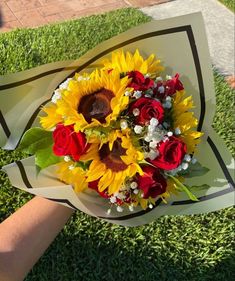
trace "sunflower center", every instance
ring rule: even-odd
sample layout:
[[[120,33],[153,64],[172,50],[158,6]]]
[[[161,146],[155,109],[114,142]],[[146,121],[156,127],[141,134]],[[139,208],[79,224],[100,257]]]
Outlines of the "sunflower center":
[[[102,123],[105,123],[105,119],[112,111],[110,104],[111,100],[114,96],[113,92],[104,88],[101,89],[91,94],[82,97],[79,104],[78,108],[78,112],[83,114],[84,117],[87,122],[90,123],[93,117]]]
[[[120,156],[124,155],[126,151],[121,145],[121,141],[122,140],[118,139],[114,142],[112,150],[110,151],[108,143],[104,144],[100,150],[99,149],[99,154],[101,162],[103,162],[106,166],[108,168],[115,172],[121,171],[125,170],[128,166],[123,162]]]

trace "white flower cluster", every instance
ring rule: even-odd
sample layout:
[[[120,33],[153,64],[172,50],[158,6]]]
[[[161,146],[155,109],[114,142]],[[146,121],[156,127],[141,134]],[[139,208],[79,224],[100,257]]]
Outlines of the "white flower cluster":
[[[69,88],[69,82],[73,80],[73,78],[69,78],[64,81],[64,82],[59,85],[59,88],[54,91],[54,94],[51,99],[52,102],[55,103],[60,99],[61,99],[61,95],[63,91],[64,90],[68,90]],[[90,78],[89,76],[85,77],[86,76],[78,76],[77,79],[78,82],[84,80],[89,80]]]
[[[184,158],[181,164],[176,168],[169,171],[168,171],[170,174],[174,176],[179,172],[183,170],[185,171],[186,170],[190,167],[189,166],[190,162],[191,164],[195,164],[197,161],[195,157],[192,157],[188,154],[187,153],[184,157]]]
[[[109,198],[111,205],[115,205],[116,207],[117,212],[123,212],[124,210],[123,206],[117,205],[118,199],[123,200],[125,200],[127,196],[126,195],[126,189],[122,189],[124,190],[115,193]],[[108,216],[111,212],[111,208],[107,210],[107,211]],[[132,207],[133,209],[133,206]]]
[[[147,133],[145,134],[144,139],[148,143],[149,148],[149,152],[145,152],[145,159],[149,157],[152,161],[153,160],[159,155],[157,148],[158,143],[165,140],[166,139],[167,131],[161,126],[156,118],[151,118],[150,122],[147,128]]]
[[[163,102],[163,107],[167,109],[170,109],[172,106],[172,100],[170,96],[167,96],[164,103]]]
[[[69,78],[58,86],[60,87],[54,91],[54,95],[52,96],[51,100],[53,103],[57,103],[58,100],[61,99],[61,95],[63,91],[64,90],[68,89],[69,83],[69,82],[74,79],[71,78]]]
[[[60,84],[59,89],[64,90],[68,89],[69,83],[72,79],[73,80],[72,78],[68,78],[67,80]]]

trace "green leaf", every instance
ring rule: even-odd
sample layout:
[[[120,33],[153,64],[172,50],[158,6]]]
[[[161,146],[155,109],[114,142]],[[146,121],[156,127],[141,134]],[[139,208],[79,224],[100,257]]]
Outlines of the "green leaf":
[[[191,186],[187,186],[187,188],[191,191],[195,191],[206,190],[211,187],[207,184],[202,184],[204,185],[195,186],[197,185]]]
[[[43,169],[47,167],[55,164],[61,161],[61,157],[56,156],[53,152],[52,147],[52,145],[50,145],[50,147],[36,151],[35,158],[35,162],[37,169],[37,173],[38,173]]]
[[[29,154],[34,154],[39,150],[44,149],[50,147],[53,142],[52,132],[50,131],[46,131],[38,127],[34,127],[34,128],[29,129],[23,136],[18,149],[23,151]]]
[[[185,192],[192,201],[199,201],[195,195],[184,185],[176,178],[174,176],[168,175],[175,183],[179,189],[180,190]]]
[[[181,175],[186,178],[191,178],[197,176],[201,176],[207,173],[210,170],[206,167],[204,167],[198,162],[197,162],[194,164],[190,163],[188,169],[185,171],[181,171],[177,174]]]

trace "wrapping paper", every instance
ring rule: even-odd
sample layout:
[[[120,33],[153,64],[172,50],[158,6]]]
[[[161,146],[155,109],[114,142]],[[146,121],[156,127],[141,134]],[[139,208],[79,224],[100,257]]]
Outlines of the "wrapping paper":
[[[143,210],[138,206],[133,212],[127,210],[119,214],[114,207],[110,215],[106,213],[109,208],[108,200],[103,199],[94,191],[89,189],[82,193],[76,194],[71,186],[59,181],[55,174],[55,167],[50,167],[44,170],[37,177],[33,156],[3,167],[3,169],[9,176],[12,186],[59,203],[71,208],[80,210],[92,216],[104,219],[112,223],[128,226],[135,226],[148,223],[163,215],[184,214],[193,214],[213,211],[234,205],[234,160],[223,142],[215,132],[211,126],[215,110],[215,98],[211,65],[204,25],[201,13],[196,13],[174,18],[150,22],[132,29],[100,44],[76,61],[55,62],[18,73],[0,77],[0,147],[9,150],[16,149],[25,131],[34,126],[39,126],[39,118],[41,107],[49,102],[55,89],[66,79],[73,76],[75,72],[89,72],[100,66],[102,59],[111,56],[111,52],[119,49],[134,52],[137,47],[141,54],[146,57],[153,53],[161,60],[165,70],[163,74],[170,74],[180,73],[182,81],[188,95],[192,95],[196,106],[194,112],[199,121],[198,131],[203,131],[204,135],[195,155],[199,162],[211,170],[203,176],[190,178],[185,183],[191,185],[209,184],[210,188],[204,189],[199,188],[192,191],[200,200],[196,202],[189,200],[186,194],[182,193],[178,196],[172,195],[166,204],[157,198],[155,206],[151,209]]]

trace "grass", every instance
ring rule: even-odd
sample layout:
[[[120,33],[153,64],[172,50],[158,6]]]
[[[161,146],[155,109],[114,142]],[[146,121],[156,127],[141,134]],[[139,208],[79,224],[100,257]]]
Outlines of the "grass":
[[[232,11],[235,12],[235,4],[234,0],[218,0]]]
[[[176,281],[180,280],[201,281],[225,281],[232,280],[235,273],[234,260],[235,256],[234,247],[234,228],[235,212],[231,207],[220,211],[207,214],[186,216],[165,216],[148,225],[134,228],[127,228],[107,223],[88,216],[80,212],[76,212],[50,247],[27,277],[25,281],[99,281],[103,280],[116,281],[131,280],[146,281]],[[0,35],[0,54],[1,74],[15,72],[46,63],[59,60],[75,59],[100,42],[141,23],[148,22],[149,18],[137,10],[131,9],[124,9],[103,15],[90,17],[36,29],[20,30]],[[235,153],[232,145],[233,133],[233,122],[231,101],[233,93],[225,82],[223,77],[215,72],[215,80],[217,103],[217,111],[214,120],[214,127],[225,141],[231,152]],[[0,171],[0,221],[4,219],[30,199],[31,195],[12,188],[5,174]],[[0,151],[0,167],[24,156],[20,153]]]

